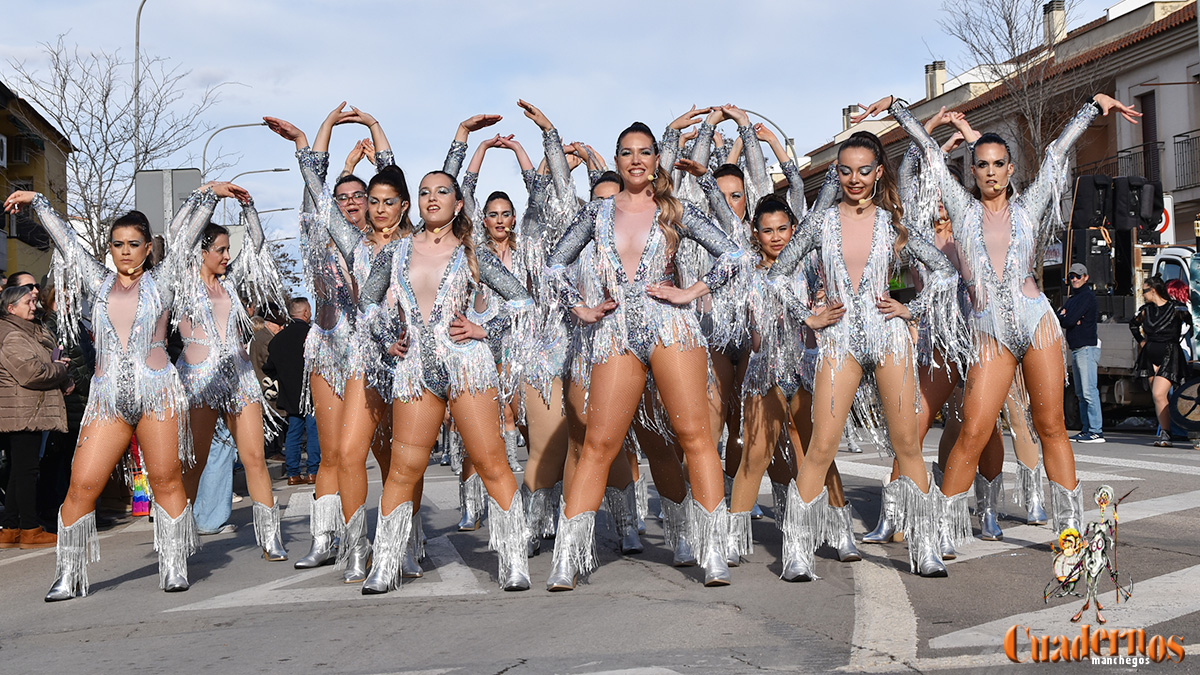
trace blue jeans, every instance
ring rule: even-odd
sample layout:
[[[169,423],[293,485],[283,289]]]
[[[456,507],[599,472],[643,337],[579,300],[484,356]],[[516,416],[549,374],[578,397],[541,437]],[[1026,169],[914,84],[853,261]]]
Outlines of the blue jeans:
[[[208,460],[200,479],[193,511],[198,531],[202,533],[214,533],[226,523],[231,515],[233,486],[233,467],[236,451],[229,433],[223,424],[219,423],[211,445]]]
[[[285,462],[286,476],[300,476],[300,460],[302,445],[305,435],[307,435],[307,474],[316,475],[320,461],[320,451],[315,416],[309,415],[302,417],[289,415],[288,420],[285,444]]]
[[[1086,346],[1072,350],[1072,374],[1079,405],[1082,433],[1103,434],[1103,423],[1098,385],[1097,369],[1101,351],[1099,346]]]

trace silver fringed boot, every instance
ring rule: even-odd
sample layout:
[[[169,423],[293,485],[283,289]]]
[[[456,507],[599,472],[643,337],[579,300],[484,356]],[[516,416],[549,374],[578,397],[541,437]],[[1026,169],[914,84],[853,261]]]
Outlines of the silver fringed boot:
[[[341,505],[340,496],[335,493],[320,497],[314,500],[310,513],[310,529],[313,539],[311,549],[305,556],[294,563],[296,569],[310,569],[330,564],[335,561],[337,553],[336,539],[341,522]]]
[[[99,558],[99,545],[94,511],[87,513],[70,526],[63,526],[60,509],[57,528],[56,561],[56,579],[45,597],[45,602],[55,602],[87,595],[89,586],[86,567],[89,562],[97,562]]]
[[[881,505],[880,514],[876,528],[863,536],[862,543],[880,544],[891,542],[897,531],[897,508],[899,487],[896,481],[889,481],[883,485],[881,496]]]
[[[341,545],[337,555],[336,567],[343,570],[343,582],[349,584],[363,582],[367,577],[367,572],[371,562],[371,545],[367,535],[366,505],[359,507],[347,522],[343,523],[341,538]]]
[[[594,530],[596,511],[586,511],[568,519],[560,511],[558,531],[556,535],[551,572],[547,584],[547,591],[569,591],[574,589],[578,580],[585,577],[597,567]]]
[[[549,535],[553,536],[553,522],[551,514],[557,510],[556,506],[552,506],[551,499],[553,488],[544,488],[536,490],[532,490],[526,485],[522,483],[521,488],[526,515],[526,521],[529,534],[529,540],[527,546],[527,555],[531,557],[540,554],[541,541],[546,535],[549,529]]]
[[[776,526],[781,532],[786,510],[786,504],[788,489],[788,485],[771,481],[771,488],[773,500],[773,512]]]
[[[1082,533],[1083,508],[1082,493],[1082,483],[1078,481],[1076,486],[1072,491],[1050,479],[1051,495],[1051,522],[1055,532],[1061,534],[1065,529],[1072,528]]]
[[[953,560],[957,558],[957,553],[954,544],[951,544],[950,527],[944,511],[939,518],[938,541],[942,560]],[[940,467],[936,463],[931,463],[933,484],[940,489],[943,485],[944,473]]]
[[[401,576],[406,579],[423,578],[423,571],[419,563],[425,556],[425,537],[420,512],[418,511],[412,515],[410,528],[400,563]]]
[[[157,501],[153,505],[155,516],[154,529],[154,548],[158,552],[160,588],[167,592],[180,592],[188,590],[190,586],[187,575],[187,558],[200,547],[190,501],[186,505],[180,515],[172,519]]]
[[[382,501],[378,510],[379,516],[373,546],[373,558],[370,573],[362,583],[361,591],[363,595],[382,594],[399,587],[403,581],[400,571],[401,561],[412,529],[413,503],[409,501],[398,505],[388,515],[383,515]]]
[[[829,533],[828,543],[836,549],[840,562],[855,562],[861,560],[861,555],[854,542],[852,510],[850,503],[840,507],[829,506],[832,513],[834,531]]]
[[[1019,506],[1023,506],[1027,512],[1026,522],[1030,525],[1044,525],[1049,520],[1045,510],[1044,475],[1043,465],[1039,462],[1035,467],[1029,468],[1018,460],[1016,479],[1013,491],[1013,501]]]
[[[611,518],[619,543],[619,550],[622,555],[638,554],[643,552],[643,546],[637,531],[636,522],[636,499],[635,484],[631,481],[625,488],[621,489],[606,486],[604,501],[605,507]]]
[[[256,541],[263,552],[263,557],[269,562],[287,561],[287,553],[282,544],[279,509],[277,505],[270,507],[255,501],[252,506],[253,524]]]
[[[751,524],[752,520],[752,514],[750,511],[729,513],[729,530],[727,546],[727,563],[729,567],[736,567],[740,564],[742,556],[753,554],[753,540]]]
[[[974,484],[976,503],[976,510],[980,520],[981,539],[988,541],[997,541],[1003,539],[1003,532],[998,522],[999,515],[998,508],[1003,499],[1003,473],[999,474],[989,482],[982,474],[976,473]]]
[[[806,582],[819,579],[815,572],[815,551],[821,540],[831,517],[828,501],[827,489],[823,488],[820,494],[810,502],[804,502],[800,496],[795,482],[791,481],[787,489],[786,509],[783,521],[782,579],[791,582]]]
[[[529,532],[526,524],[524,503],[520,491],[515,491],[512,496],[509,508],[505,511],[489,494],[488,498],[489,510],[488,524],[489,528],[489,548],[498,554],[498,579],[503,591],[524,591],[530,588],[527,554]]]
[[[523,469],[517,459],[517,453],[519,446],[520,433],[517,429],[503,431],[503,437],[507,460],[510,468],[514,473],[519,472]]]
[[[939,538],[940,516],[946,501],[936,484],[931,484],[928,493],[921,493],[918,487],[906,475],[897,480],[903,483],[905,492],[903,499],[905,530],[910,560],[910,571],[924,577],[947,577],[947,570],[941,557]]]
[[[729,534],[729,519],[728,508],[723,499],[709,512],[698,502],[692,499],[690,508],[689,531],[698,548],[697,554],[705,573],[704,586],[709,587],[730,585],[731,577],[727,560],[728,556],[727,549]]]
[[[636,496],[636,521],[637,531],[640,536],[646,534],[645,519],[649,517],[649,495],[646,477],[644,474],[640,474],[635,482]]]
[[[472,474],[467,480],[459,482],[460,509],[463,514],[457,526],[459,531],[472,531],[477,530],[482,520],[485,503],[486,492],[481,477],[477,474]]]
[[[690,533],[688,532],[690,495],[681,503],[674,502],[660,494],[660,504],[663,515],[664,538],[666,543],[673,551],[673,565],[677,567],[693,566],[697,564],[697,559],[689,540]]]

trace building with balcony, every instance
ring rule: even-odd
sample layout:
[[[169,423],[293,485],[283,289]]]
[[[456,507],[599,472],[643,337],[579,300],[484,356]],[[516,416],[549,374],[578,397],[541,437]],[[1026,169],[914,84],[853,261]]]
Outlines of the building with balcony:
[[[0,82],[0,196],[5,197],[15,190],[31,190],[44,193],[59,213],[66,213],[64,198],[67,193],[66,162],[72,147],[68,139],[26,101]],[[49,235],[32,214],[27,211],[15,216],[1,215],[3,226],[0,241],[4,245],[0,263],[4,274],[20,270],[27,271],[40,278],[48,271],[53,245]]]
[[[1200,54],[1196,2],[1124,0],[1111,6],[1103,16],[1068,31],[1062,0],[1052,0],[1043,6],[1045,43],[1030,54],[1050,92],[1049,105],[1069,116],[1088,93],[1102,92],[1135,105],[1144,115],[1139,125],[1124,123],[1119,116],[1099,117],[1076,145],[1072,159],[1073,175],[1141,176],[1161,182],[1165,193],[1173,196],[1177,243],[1195,244],[1192,222],[1200,216]],[[981,132],[996,131],[1011,139],[1010,130],[1024,123],[1004,82],[989,81],[982,74],[998,72],[994,67],[980,68],[949,78],[943,61],[925,66],[924,98],[909,106],[917,119],[927,119],[943,107],[966,114],[972,126]],[[842,139],[863,128],[879,134],[891,158],[899,160],[910,140],[892,119],[871,120],[852,127],[848,121],[856,106],[844,110],[842,128],[832,142],[808,152],[812,163],[802,172],[810,198],[815,195]],[[1020,188],[1032,178],[1044,149],[1024,147],[1019,142],[1011,144],[1017,168],[1014,184]],[[965,169],[969,160],[965,147],[950,156]],[[934,134],[943,141],[954,131],[946,126]],[[1069,195],[1063,206],[1065,216],[1069,216]],[[1046,142],[1058,134],[1055,129]]]

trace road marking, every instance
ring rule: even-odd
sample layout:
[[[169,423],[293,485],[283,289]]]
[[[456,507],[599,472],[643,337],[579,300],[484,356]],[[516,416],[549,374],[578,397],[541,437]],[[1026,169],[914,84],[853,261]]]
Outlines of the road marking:
[[[889,564],[882,565],[865,559],[852,565],[855,594],[855,618],[849,664],[839,670],[856,671],[891,671],[897,668],[897,662],[910,662],[916,658],[917,635],[917,619],[898,570]]]
[[[117,526],[99,535],[97,540],[103,540],[119,534],[134,532],[153,532],[153,525],[146,517],[137,517],[131,522],[123,526]],[[0,560],[0,566],[3,566],[39,556],[56,554],[56,547],[35,550],[12,557]]]
[[[1105,456],[1104,457],[1076,454],[1076,462],[1080,462],[1096,464],[1179,474],[1200,475],[1200,466],[1194,465],[1159,462],[1153,462]]]
[[[281,516],[281,519],[305,518],[310,515],[315,493],[314,491],[306,490],[293,492],[290,496]]]
[[[360,600],[377,602],[391,598],[435,597],[487,594],[447,537],[443,535],[426,541],[426,553],[439,577],[439,581],[417,580],[404,584],[398,589],[382,595],[363,596],[359,586],[343,584],[316,588],[290,589],[288,587],[322,576],[328,576],[333,583],[336,571],[332,567],[315,569],[253,587],[214,597],[210,599],[167,610],[169,612],[208,610],[288,604]]]
[[[1149,629],[1153,626],[1200,610],[1200,596],[1195,590],[1200,584],[1200,565],[1135,583],[1134,596],[1128,601],[1117,603],[1111,601],[1113,595],[1106,591],[1101,597],[1108,625]],[[1040,635],[1060,635],[1079,630],[1069,620],[1082,605],[1082,599],[1071,597],[1072,601],[1037,611],[1014,615],[950,633],[930,640],[930,647],[936,649],[976,647],[997,647],[1002,645],[1005,632],[1013,625],[1023,626]],[[1095,617],[1090,608],[1084,615],[1084,622],[1091,622]]]
[[[969,560],[1016,549],[1046,544],[1056,539],[1057,534],[1048,527],[1021,525],[1004,528],[1004,541],[988,541],[973,539],[968,546],[959,551],[956,559],[945,561],[947,565],[956,564]],[[1120,522],[1125,524],[1142,519],[1200,507],[1200,490],[1125,503],[1119,506]],[[1085,513],[1085,522],[1099,518],[1099,512],[1094,509]],[[1085,500],[1091,495],[1085,489]]]
[[[840,473],[857,477],[886,481],[890,477],[891,469],[890,464],[886,465],[870,464],[857,460],[845,460],[839,457],[836,462]],[[1108,473],[1077,471],[1077,480],[1100,483],[1143,480],[1140,478]],[[1016,462],[1004,461],[1003,472],[1009,476],[1015,476],[1016,470]],[[936,455],[926,456],[927,460],[936,459]]]

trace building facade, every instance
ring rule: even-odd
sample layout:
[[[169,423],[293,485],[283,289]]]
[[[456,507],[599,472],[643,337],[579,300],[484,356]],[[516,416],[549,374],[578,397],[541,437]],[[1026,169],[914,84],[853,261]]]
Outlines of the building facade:
[[[44,193],[59,213],[66,213],[64,198],[67,193],[67,156],[72,150],[69,140],[26,101],[0,82],[0,194],[6,196],[16,190],[31,190]],[[3,214],[3,233],[0,237],[4,253],[0,260],[4,275],[17,271],[28,271],[40,279],[48,271],[54,246],[47,232],[29,212],[13,216]]]

